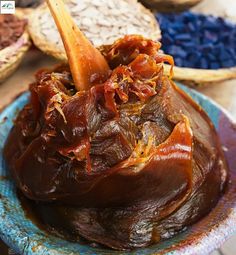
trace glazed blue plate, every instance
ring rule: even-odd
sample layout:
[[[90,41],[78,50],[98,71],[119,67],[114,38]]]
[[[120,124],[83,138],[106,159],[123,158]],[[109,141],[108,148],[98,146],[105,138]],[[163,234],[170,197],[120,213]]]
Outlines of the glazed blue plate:
[[[26,217],[16,194],[16,189],[13,182],[10,179],[3,160],[2,152],[5,141],[12,126],[14,119],[19,111],[27,103],[29,94],[27,93],[23,94],[5,109],[0,115],[0,237],[13,249],[18,253],[26,255],[56,255],[60,254],[71,255],[77,254],[84,255],[100,255],[107,254],[114,255],[118,254],[131,255],[131,254],[142,255],[160,254],[177,255],[183,254],[190,255],[204,255],[208,254],[217,248],[230,236],[236,231],[236,126],[226,112],[215,103],[208,98],[190,89],[181,86],[188,94],[204,108],[210,117],[216,128],[220,137],[222,144],[230,169],[230,183],[228,188],[223,196],[217,205],[210,214],[194,225],[190,227],[185,231],[171,239],[144,249],[140,249],[132,252],[119,252],[106,249],[94,248],[84,245],[76,243],[72,243],[46,233],[37,227],[31,220]]]

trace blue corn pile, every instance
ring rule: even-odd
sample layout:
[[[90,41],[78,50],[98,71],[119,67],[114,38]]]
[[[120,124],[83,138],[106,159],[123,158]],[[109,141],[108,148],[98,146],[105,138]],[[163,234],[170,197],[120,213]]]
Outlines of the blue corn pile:
[[[156,18],[158,19],[162,32],[162,48],[165,53],[172,55],[175,59],[176,66],[185,67],[207,69],[214,69],[234,67],[236,66],[236,25],[222,18],[193,13],[189,11],[177,14],[156,14]]]

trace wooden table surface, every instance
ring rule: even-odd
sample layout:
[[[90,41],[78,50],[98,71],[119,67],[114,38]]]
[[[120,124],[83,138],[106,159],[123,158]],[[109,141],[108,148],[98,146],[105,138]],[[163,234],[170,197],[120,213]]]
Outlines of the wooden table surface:
[[[0,85],[0,94],[1,98],[0,103],[0,109],[8,104],[18,95],[23,91],[27,90],[29,84],[34,81],[34,73],[41,68],[46,67],[51,67],[57,63],[59,63],[56,60],[46,55],[35,49],[29,51],[17,71],[9,78],[5,82]],[[223,82],[216,84],[214,84],[199,88],[197,90],[213,99],[217,102],[229,112],[236,121],[236,80],[232,80],[230,81]],[[212,255],[236,255],[236,236],[230,239],[221,249],[213,253]],[[8,254],[3,252],[7,250],[0,244],[1,255]],[[10,252],[9,254],[14,254]]]

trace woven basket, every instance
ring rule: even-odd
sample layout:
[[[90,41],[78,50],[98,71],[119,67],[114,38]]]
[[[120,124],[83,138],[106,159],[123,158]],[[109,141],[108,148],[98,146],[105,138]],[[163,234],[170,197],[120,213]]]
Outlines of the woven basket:
[[[203,0],[140,0],[145,6],[151,9],[161,12],[174,12],[183,11],[188,9],[194,6],[202,1]]]
[[[4,81],[4,80],[14,72],[19,65],[30,46],[31,45],[28,33],[24,31],[24,33],[16,42],[0,51],[0,82]]]
[[[43,5],[43,1],[42,3],[37,6],[38,7],[30,8],[31,7],[25,8],[17,7],[16,9],[16,13],[15,13],[18,17],[28,19],[29,16],[38,8],[42,5]]]
[[[204,85],[208,85],[227,80],[236,78],[236,67],[230,68],[224,68],[215,70],[205,69],[184,68],[175,66],[174,68],[174,72],[173,79],[179,81],[180,81],[187,85],[194,87]],[[170,66],[165,64],[164,69],[167,76],[170,72]]]
[[[141,4],[136,1],[138,0],[121,0],[127,4],[127,12],[132,9],[134,11],[126,16],[129,21],[124,22],[124,16],[122,23],[120,18],[112,17],[113,10],[108,8],[111,3],[114,1],[119,8],[117,9],[114,8],[114,13],[120,10],[121,2],[118,0],[113,0],[109,2],[109,5],[104,4],[104,8],[101,7],[101,11],[104,16],[98,20],[89,18],[90,23],[84,24],[83,20],[86,14],[82,13],[87,11],[87,6],[83,11],[78,11],[80,7],[84,5],[88,6],[89,5],[93,6],[93,1],[86,0],[82,1],[72,0],[66,0],[72,15],[74,19],[80,28],[93,43],[97,47],[104,44],[111,44],[117,39],[124,36],[126,33],[116,29],[120,28],[131,29],[132,21],[136,22],[136,30],[129,33],[135,34],[138,33],[154,40],[161,40],[161,32],[158,24],[153,14]],[[32,13],[29,17],[29,29],[30,35],[34,43],[40,50],[61,60],[65,61],[67,60],[64,48],[57,30],[48,9],[46,5],[43,4]],[[110,21],[110,17],[114,19],[113,23]],[[143,27],[142,24],[145,20],[145,24]],[[109,24],[103,25],[104,22]],[[139,19],[142,17],[143,21]],[[94,31],[94,34],[90,33]]]
[[[204,13],[202,14],[217,16],[221,17],[226,18],[235,23],[236,23],[236,1],[234,0],[227,0],[227,2],[222,0],[204,0],[203,2],[192,9],[192,11],[199,13]]]

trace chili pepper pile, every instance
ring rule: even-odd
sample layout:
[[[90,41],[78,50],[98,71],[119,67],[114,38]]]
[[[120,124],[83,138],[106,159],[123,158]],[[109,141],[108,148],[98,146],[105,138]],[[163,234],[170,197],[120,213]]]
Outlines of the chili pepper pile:
[[[236,25],[222,18],[193,13],[189,11],[178,14],[157,14],[156,16],[160,24],[162,32],[162,37],[163,51],[168,54],[172,55],[175,59],[175,63],[177,66],[184,67],[208,69],[212,69],[227,68],[236,66]]]

